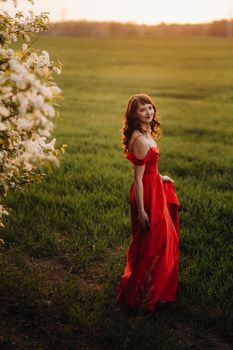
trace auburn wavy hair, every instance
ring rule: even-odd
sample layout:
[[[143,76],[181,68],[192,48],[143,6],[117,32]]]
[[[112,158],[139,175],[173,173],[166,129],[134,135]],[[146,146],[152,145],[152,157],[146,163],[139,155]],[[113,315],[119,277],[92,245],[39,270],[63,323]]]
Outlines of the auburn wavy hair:
[[[152,104],[154,111],[154,116],[150,124],[152,137],[155,139],[159,138],[161,132],[159,126],[160,125],[158,111],[156,106],[151,97],[145,94],[136,94],[130,98],[127,104],[125,111],[123,115],[123,125],[121,131],[121,145],[125,154],[128,150],[129,141],[132,134],[135,130],[139,130],[141,133],[145,133],[137,119],[136,113],[139,103],[144,104],[142,105],[148,104]]]

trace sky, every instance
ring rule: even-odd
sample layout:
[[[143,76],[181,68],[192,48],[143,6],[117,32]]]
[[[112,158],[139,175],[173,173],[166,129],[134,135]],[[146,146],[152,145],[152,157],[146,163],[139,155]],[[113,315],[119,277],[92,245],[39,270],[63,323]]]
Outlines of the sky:
[[[18,8],[27,12],[30,8],[36,13],[48,10],[51,21],[68,20],[79,20],[83,19],[100,21],[105,20],[110,21],[133,22],[141,24],[157,24],[162,22],[171,23],[197,23],[208,22],[219,19],[228,19],[233,17],[233,0],[65,0],[34,0],[35,5],[33,6],[25,0],[18,0]],[[7,3],[0,2],[0,8],[7,11],[13,15],[15,11],[11,0],[8,0]]]

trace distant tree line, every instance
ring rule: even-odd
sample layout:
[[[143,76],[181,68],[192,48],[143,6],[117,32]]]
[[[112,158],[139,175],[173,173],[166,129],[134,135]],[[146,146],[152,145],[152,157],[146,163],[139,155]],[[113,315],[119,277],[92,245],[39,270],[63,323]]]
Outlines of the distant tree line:
[[[55,35],[85,37],[100,36],[98,37],[111,36],[127,35],[138,36],[153,36],[166,35],[170,36],[185,35],[214,36],[225,37],[233,37],[233,20],[224,20],[214,21],[210,23],[190,24],[171,24],[161,23],[157,25],[141,25],[133,23],[107,22],[88,21],[84,20],[80,21],[67,21],[54,23],[53,27],[46,34]]]

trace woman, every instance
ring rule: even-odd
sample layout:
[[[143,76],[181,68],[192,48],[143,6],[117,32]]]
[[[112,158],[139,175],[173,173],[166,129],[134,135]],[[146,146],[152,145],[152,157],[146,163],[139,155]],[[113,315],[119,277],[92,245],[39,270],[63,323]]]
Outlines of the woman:
[[[157,302],[175,301],[178,285],[178,269],[179,231],[178,210],[180,206],[172,179],[167,176],[160,175],[158,171],[159,148],[155,140],[159,134],[159,124],[157,108],[151,98],[143,93],[130,97],[123,117],[122,144],[126,157],[134,166],[134,177],[130,192],[130,199],[132,230],[132,239],[127,252],[127,258],[125,270],[117,290],[117,298],[119,303],[139,311],[154,312]]]

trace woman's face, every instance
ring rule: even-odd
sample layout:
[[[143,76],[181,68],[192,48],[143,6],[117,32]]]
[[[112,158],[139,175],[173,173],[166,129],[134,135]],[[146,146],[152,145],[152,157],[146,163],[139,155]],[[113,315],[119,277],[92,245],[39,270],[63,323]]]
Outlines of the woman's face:
[[[154,109],[152,104],[148,103],[145,104],[139,103],[138,107],[136,111],[136,116],[138,120],[141,124],[147,124],[151,123],[152,120],[154,116]]]

